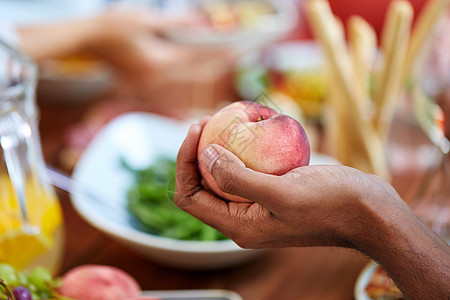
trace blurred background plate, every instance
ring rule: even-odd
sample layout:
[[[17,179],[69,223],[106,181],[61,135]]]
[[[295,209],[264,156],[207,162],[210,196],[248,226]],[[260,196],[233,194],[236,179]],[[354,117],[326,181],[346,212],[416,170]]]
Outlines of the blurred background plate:
[[[284,94],[293,100],[300,108],[305,119],[318,121],[321,117],[325,102],[326,86],[323,71],[323,57],[319,47],[315,42],[309,41],[293,41],[289,42],[280,42],[269,47],[262,52],[257,52],[249,53],[242,57],[237,65],[235,81],[236,88],[240,95],[245,99],[255,99],[262,91],[266,91]]]
[[[163,300],[181,300],[185,299],[196,300],[242,300],[242,297],[233,291],[225,290],[212,289],[210,290],[191,290],[159,291],[145,291],[141,294],[145,297],[151,297]],[[142,298],[142,300],[146,299],[150,300],[150,298]]]
[[[47,59],[42,61],[39,65],[39,79],[37,89],[37,95],[41,103],[49,103],[63,105],[72,105],[90,101],[111,90],[114,79],[114,72],[111,67],[98,59],[89,55],[81,55],[74,57],[70,57],[62,59]]]
[[[373,274],[378,266],[378,264],[377,263],[372,261],[362,270],[358,278],[355,286],[354,295],[356,300],[370,300],[371,298],[367,295],[366,290],[367,285],[368,285]]]
[[[73,178],[76,182],[73,191],[72,201],[76,210],[87,222],[128,247],[148,258],[167,265],[190,269],[210,269],[228,267],[241,263],[253,257],[262,251],[241,249],[232,240],[212,241],[185,241],[166,238],[144,232],[127,208],[127,193],[134,181],[133,174],[124,168],[120,161],[123,159],[134,168],[144,168],[148,166],[161,154],[175,159],[180,146],[188,131],[189,124],[152,114],[146,113],[129,113],[118,117],[106,125],[94,138],[83,153],[73,173]],[[311,164],[337,164],[335,160],[326,156],[313,154]]]
[[[354,290],[354,296],[356,300],[400,300],[405,299],[401,292],[397,287],[393,281],[388,275],[386,271],[377,263],[374,261],[370,261],[363,269],[358,277]]]
[[[298,20],[296,7],[292,0],[238,0],[234,1],[224,0],[199,0],[195,1],[176,1],[179,10],[175,13],[201,14],[204,18],[206,22],[205,26],[188,26],[183,29],[167,30],[165,32],[166,37],[178,43],[194,45],[211,46],[231,46],[239,50],[251,50],[266,45],[279,39],[285,36],[296,26]],[[175,5],[171,5],[169,9],[173,13]]]

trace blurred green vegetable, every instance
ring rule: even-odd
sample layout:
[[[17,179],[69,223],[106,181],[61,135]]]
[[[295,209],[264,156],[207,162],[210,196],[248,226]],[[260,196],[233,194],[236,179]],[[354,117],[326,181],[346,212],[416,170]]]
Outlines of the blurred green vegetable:
[[[155,161],[152,165],[147,168],[140,170],[133,169],[122,160],[123,166],[135,175],[135,182],[131,187],[128,193],[128,207],[131,212],[150,233],[165,237],[183,240],[189,240],[210,241],[227,239],[224,235],[207,225],[201,222],[179,208],[174,204],[173,199],[175,188],[175,173],[176,161],[162,157]]]

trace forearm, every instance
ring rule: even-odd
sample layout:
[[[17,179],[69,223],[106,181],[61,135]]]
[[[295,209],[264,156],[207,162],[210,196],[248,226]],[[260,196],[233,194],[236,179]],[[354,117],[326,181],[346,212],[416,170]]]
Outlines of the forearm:
[[[68,56],[81,53],[85,51],[92,40],[96,38],[97,32],[97,26],[95,25],[96,19],[88,19],[52,25],[45,25],[19,28],[19,32],[21,39],[23,50],[36,61],[48,58],[56,58]]]
[[[398,195],[385,194],[380,197],[365,202],[365,221],[363,234],[356,236],[354,240],[356,247],[380,263],[408,299],[446,299],[450,294],[450,247],[416,216],[406,204],[402,201]]]

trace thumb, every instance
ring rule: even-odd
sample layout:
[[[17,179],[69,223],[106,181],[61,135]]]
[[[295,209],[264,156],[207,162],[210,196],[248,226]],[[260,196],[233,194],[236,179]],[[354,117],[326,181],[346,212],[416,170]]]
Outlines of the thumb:
[[[213,144],[206,147],[200,154],[200,163],[209,171],[219,187],[223,192],[238,196],[252,201],[257,202],[270,209],[271,203],[276,201],[279,196],[282,178],[278,176],[261,173],[248,168],[245,165],[236,155],[224,148],[218,145]]]

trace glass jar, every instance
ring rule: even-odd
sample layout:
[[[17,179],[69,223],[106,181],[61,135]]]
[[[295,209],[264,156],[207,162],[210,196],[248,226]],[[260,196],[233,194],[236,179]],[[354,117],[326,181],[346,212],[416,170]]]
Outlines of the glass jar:
[[[28,270],[38,265],[46,267],[54,274],[57,270],[61,261],[63,246],[63,228],[62,211],[54,190],[48,181],[40,144],[37,120],[38,114],[35,102],[36,73],[36,67],[25,55],[0,40],[0,262],[7,263],[19,270]]]

